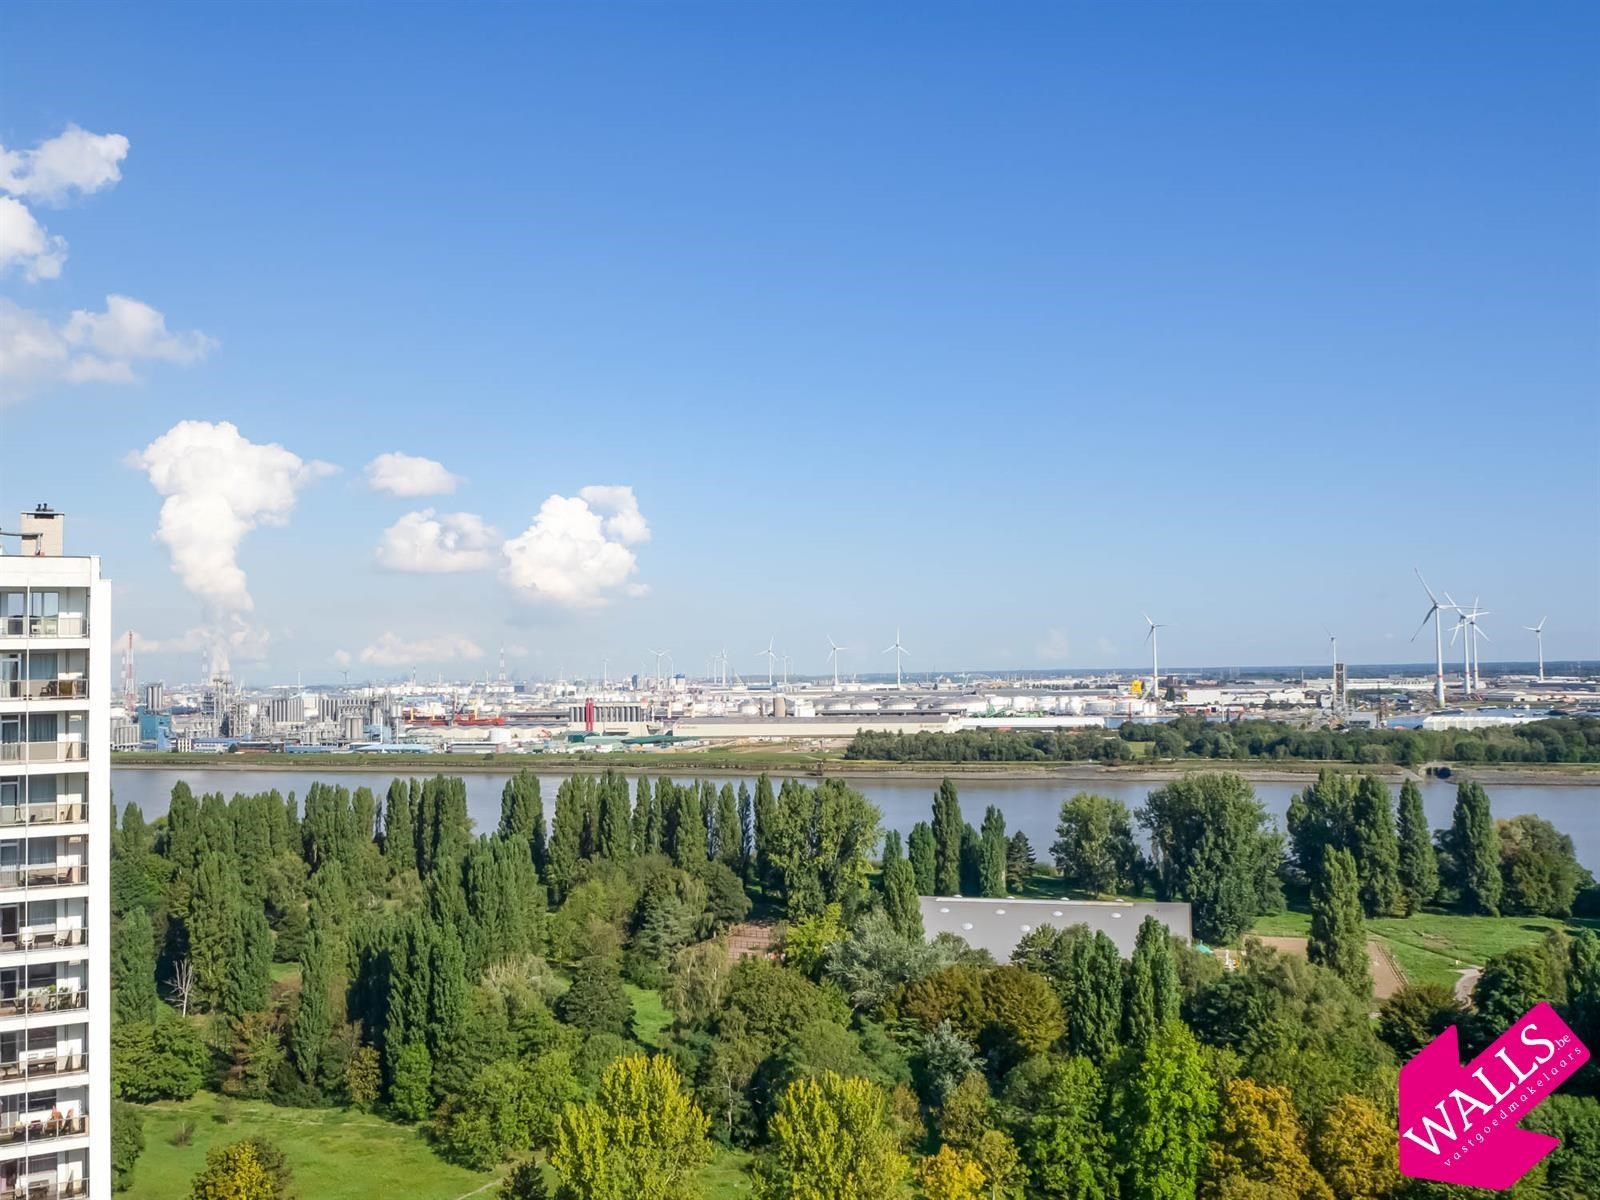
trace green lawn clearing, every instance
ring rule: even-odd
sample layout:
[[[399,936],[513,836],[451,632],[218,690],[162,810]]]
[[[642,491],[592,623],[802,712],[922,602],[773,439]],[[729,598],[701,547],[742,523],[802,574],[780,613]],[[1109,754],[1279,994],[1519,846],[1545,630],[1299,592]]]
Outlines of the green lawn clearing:
[[[633,1004],[635,1039],[644,1046],[653,1050],[662,1048],[664,1031],[672,1023],[673,1015],[665,1006],[660,991],[647,989],[628,983],[624,987]]]

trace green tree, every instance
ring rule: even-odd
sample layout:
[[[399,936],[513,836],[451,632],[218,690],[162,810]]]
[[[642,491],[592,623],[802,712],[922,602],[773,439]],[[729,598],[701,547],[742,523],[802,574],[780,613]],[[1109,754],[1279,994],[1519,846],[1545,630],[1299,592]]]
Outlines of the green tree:
[[[1407,1061],[1431,1042],[1448,1027],[1462,1023],[1467,1015],[1467,1008],[1457,1000],[1451,988],[1436,984],[1410,984],[1382,1001],[1379,1007],[1378,1035],[1393,1050],[1398,1062]]]
[[[205,1167],[194,1179],[190,1194],[191,1200],[277,1200],[281,1193],[279,1184],[263,1162],[254,1143],[250,1139],[229,1145],[213,1147],[207,1154]]]
[[[1362,777],[1357,785],[1353,803],[1350,851],[1355,861],[1363,910],[1369,917],[1404,915],[1405,907],[1399,873],[1399,858],[1393,812],[1387,786],[1371,774]]]
[[[1538,946],[1521,946],[1492,957],[1485,965],[1473,989],[1473,1012],[1468,1022],[1469,1041],[1475,1046],[1486,1046],[1519,1019],[1531,1007],[1554,996],[1564,981],[1552,977],[1552,965],[1548,956]]]
[[[1019,894],[1025,891],[1035,872],[1036,857],[1029,839],[1025,833],[1019,830],[1008,840],[1006,855],[1006,872],[1007,886],[1011,893]]]
[[[933,802],[931,830],[935,853],[933,894],[948,896],[958,895],[961,891],[961,849],[964,824],[956,787],[952,780],[945,778],[941,782]]]
[[[137,1161],[145,1147],[142,1110],[137,1105],[114,1099],[111,1110],[111,1163],[113,1191],[124,1191],[131,1187]]]
[[[1031,1055],[1045,1052],[1065,1033],[1067,1025],[1060,1001],[1047,978],[1021,966],[1010,965],[998,967],[984,975],[981,984],[984,1009],[984,1024],[980,1037],[981,1045],[991,1053],[1002,1069]]]
[[[746,783],[741,780],[738,790],[738,814],[740,834],[738,871],[741,877],[747,881],[751,880],[753,867],[756,827],[756,817],[751,793]]]
[[[1499,914],[1501,897],[1500,853],[1499,836],[1491,814],[1489,798],[1480,785],[1474,782],[1462,782],[1458,787],[1451,827],[1443,834],[1443,847],[1446,851],[1448,870],[1446,880],[1459,896],[1461,905],[1469,911],[1493,916]]]
[[[542,868],[545,857],[545,830],[543,806],[538,777],[524,768],[506,782],[502,792],[499,832],[502,837],[526,848],[535,868]]]
[[[113,1019],[117,1022],[149,1022],[155,1019],[159,1003],[156,991],[154,937],[149,914],[142,908],[134,908],[113,924],[111,974]]]
[[[998,806],[990,805],[986,809],[980,833],[979,866],[980,893],[985,896],[1000,897],[1006,896],[1006,866],[1008,841],[1005,828],[1005,818]]]
[[[910,862],[898,853],[899,841],[895,838],[896,854],[891,858],[886,858],[883,869],[884,909],[894,929],[906,937],[923,937],[924,929],[914,867]]]
[[[1158,894],[1165,899],[1187,899],[1192,903],[1194,932],[1198,938],[1212,942],[1232,942],[1253,924],[1255,916],[1281,908],[1282,896],[1278,875],[1282,859],[1282,837],[1270,830],[1270,820],[1246,779],[1234,773],[1187,774],[1150,794],[1137,819],[1151,834]]]
[[[404,779],[393,779],[386,793],[384,820],[383,853],[390,866],[391,873],[416,867],[415,807],[412,789]]]
[[[819,1077],[798,1079],[782,1093],[769,1124],[769,1141],[755,1168],[755,1192],[765,1200],[888,1200],[899,1195],[909,1166],[901,1151],[883,1090],[869,1081],[828,1072]]]
[[[1123,1011],[1124,1037],[1129,1044],[1140,1045],[1167,1023],[1179,1018],[1182,991],[1172,939],[1166,927],[1154,917],[1145,917],[1139,928],[1133,953],[1128,963]]]
[[[290,1059],[304,1081],[314,1086],[319,1082],[322,1056],[336,1019],[332,1007],[336,973],[335,948],[323,925],[319,910],[313,905],[311,921],[301,959],[301,986],[298,1004],[289,1030],[288,1045]]]
[[[919,894],[931,896],[938,894],[936,887],[936,843],[929,823],[919,821],[913,826],[907,841],[908,858],[916,878],[916,889]]]
[[[1399,802],[1398,825],[1398,874],[1407,912],[1414,913],[1433,900],[1439,888],[1438,865],[1420,791],[1414,780],[1408,779],[1402,785]]]
[[[114,1024],[112,1032],[112,1086],[115,1096],[141,1103],[167,1099],[187,1100],[200,1089],[210,1068],[210,1056],[194,1026],[168,1012],[162,1012],[154,1023],[136,1022]]]
[[[919,1162],[915,1171],[916,1182],[926,1200],[979,1200],[983,1196],[986,1179],[984,1171],[970,1154],[953,1149],[950,1145],[943,1145],[936,1154],[926,1157]]]
[[[677,1070],[667,1057],[628,1056],[615,1060],[603,1073],[595,1098],[581,1105],[568,1104],[559,1120],[550,1160],[571,1200],[688,1200],[700,1194],[696,1175],[711,1157],[708,1119],[683,1090]]]
[[[407,1120],[418,1121],[425,1120],[432,1110],[432,1058],[425,1042],[420,1039],[420,1032],[417,1040],[400,1044],[395,1050],[389,1094],[390,1104],[396,1114]]]
[[[1123,977],[1121,956],[1108,935],[1100,930],[1091,935],[1081,927],[1070,932],[1064,963],[1054,978],[1068,1016],[1065,1044],[1069,1053],[1082,1055],[1105,1065],[1115,1056],[1122,1025]]]
[[[1524,814],[1499,823],[1503,907],[1508,913],[1568,917],[1581,887],[1590,880],[1588,872],[1578,863],[1572,838],[1558,831],[1549,821],[1531,814]]]
[[[1361,995],[1370,993],[1371,981],[1366,948],[1366,936],[1354,861],[1349,851],[1337,847],[1323,851],[1318,875],[1313,884],[1310,900],[1311,920],[1307,951],[1308,961],[1330,968]]]
[[[1099,1072],[1091,1061],[1080,1057],[1043,1060],[1040,1072],[1032,1078],[1021,1072],[1014,1072],[1005,1096],[1008,1107],[1017,1112],[1017,1142],[1028,1177],[1027,1194],[1053,1200],[1117,1200],[1117,1182],[1112,1137],[1100,1118],[1105,1089]]]
[[[1179,1023],[1166,1025],[1132,1058],[1111,1092],[1109,1124],[1122,1174],[1121,1200],[1193,1200],[1217,1105],[1216,1086],[1193,1035]]]
[[[592,956],[580,961],[575,968],[572,985],[561,997],[557,1005],[557,1015],[565,1022],[589,1033],[609,1032],[622,1037],[631,1037],[633,1032],[633,1006],[625,990],[621,976],[614,962],[608,958]]]
[[[479,1170],[488,1170],[528,1146],[543,1147],[552,1143],[561,1111],[579,1098],[579,1088],[572,1074],[572,1059],[563,1051],[553,1051],[532,1063],[509,1060],[494,1061],[483,1067],[462,1094],[449,1097],[436,1117],[433,1126],[435,1138],[451,1159]]]
[[[1210,1144],[1206,1153],[1201,1194],[1209,1200],[1227,1200],[1243,1184],[1261,1185],[1274,1200],[1332,1200],[1331,1190],[1309,1161],[1305,1148],[1302,1129],[1287,1087],[1264,1087],[1247,1077],[1225,1081]]]
[[[548,1189],[545,1182],[543,1169],[537,1161],[525,1159],[516,1163],[507,1175],[498,1192],[499,1200],[548,1200]]]
[[[1057,839],[1050,849],[1066,887],[1096,895],[1124,893],[1131,889],[1135,881],[1139,858],[1126,805],[1110,797],[1081,792],[1062,803],[1057,826]]]

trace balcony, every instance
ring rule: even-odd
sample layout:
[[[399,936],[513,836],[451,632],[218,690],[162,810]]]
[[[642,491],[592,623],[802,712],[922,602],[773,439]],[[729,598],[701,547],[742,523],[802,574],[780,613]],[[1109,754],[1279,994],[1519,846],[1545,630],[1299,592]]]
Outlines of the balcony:
[[[67,699],[88,699],[88,680],[80,678],[56,678],[52,679],[12,679],[0,680],[0,699],[52,700]]]
[[[82,1010],[88,1008],[88,994],[86,989],[49,987],[29,989],[18,995],[0,999],[0,1018],[17,1016]]]
[[[54,1054],[10,1062],[0,1062],[0,1084],[25,1080],[44,1080],[87,1071],[87,1055],[82,1053]]]
[[[47,1180],[10,1186],[0,1185],[0,1200],[79,1200],[89,1195],[87,1181],[82,1179],[60,1181]]]
[[[24,1114],[11,1116],[10,1123],[0,1127],[0,1146],[23,1144],[47,1144],[62,1138],[82,1135],[87,1132],[86,1116],[81,1114],[73,1115]]]
[[[78,864],[41,863],[22,866],[0,866],[0,889],[21,888],[40,889],[81,885],[86,882],[86,867]]]
[[[87,760],[86,746],[80,741],[18,741],[0,743],[0,762],[48,763],[53,762],[79,762]]]
[[[27,951],[66,948],[84,945],[86,941],[86,930],[79,926],[41,925],[21,929],[13,933],[0,935],[0,953],[13,953]]]
[[[84,616],[26,616],[13,615],[0,618],[0,637],[79,638],[87,636],[89,623]]]
[[[10,827],[81,823],[87,821],[87,804],[73,802],[56,802],[0,806],[0,828]]]

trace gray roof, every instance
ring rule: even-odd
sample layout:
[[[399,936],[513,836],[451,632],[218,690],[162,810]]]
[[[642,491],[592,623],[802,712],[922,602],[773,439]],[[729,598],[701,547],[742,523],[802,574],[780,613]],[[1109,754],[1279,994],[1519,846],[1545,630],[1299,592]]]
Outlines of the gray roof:
[[[1077,923],[1107,934],[1124,957],[1131,956],[1141,922],[1151,915],[1167,926],[1171,932],[1189,940],[1192,936],[1190,904],[1183,902],[1030,900],[990,898],[923,897],[919,898],[926,937],[931,938],[947,931],[963,938],[973,947],[990,951],[998,962],[1006,963],[1023,935],[1046,924],[1062,930]]]

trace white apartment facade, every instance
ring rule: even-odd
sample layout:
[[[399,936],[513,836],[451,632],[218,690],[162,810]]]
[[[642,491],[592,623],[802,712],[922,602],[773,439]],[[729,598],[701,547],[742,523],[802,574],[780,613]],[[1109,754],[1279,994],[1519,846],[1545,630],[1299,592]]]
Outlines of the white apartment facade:
[[[111,671],[110,588],[95,557],[69,557],[63,551],[62,516],[45,509],[23,515],[20,539],[7,537],[0,558],[0,1200],[110,1197],[110,1037],[109,788]]]

